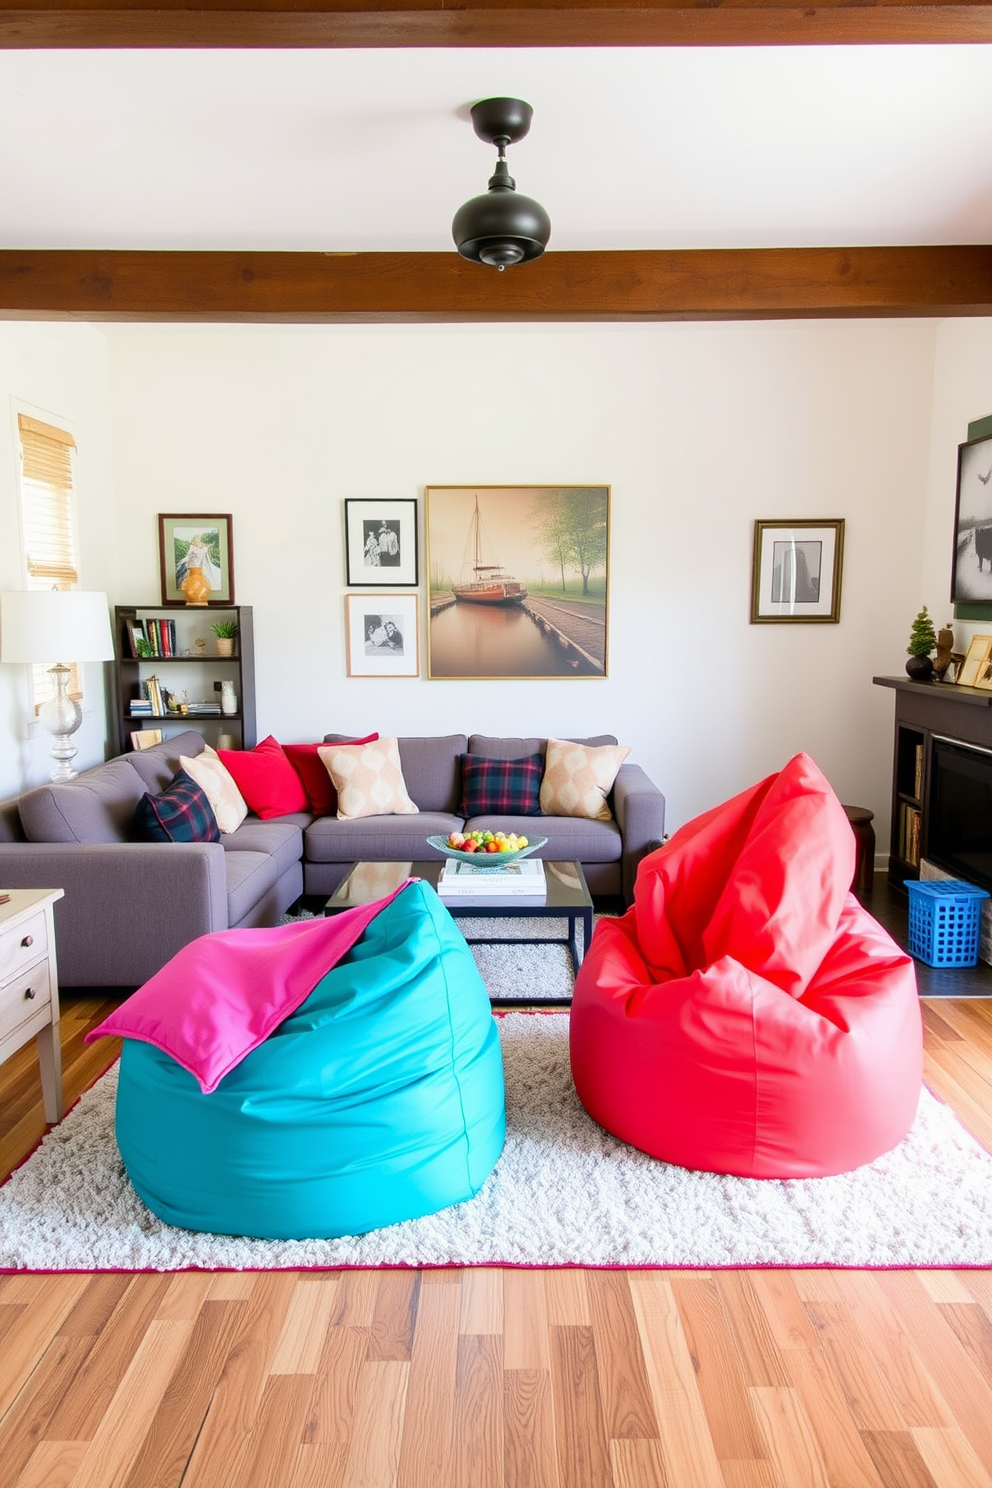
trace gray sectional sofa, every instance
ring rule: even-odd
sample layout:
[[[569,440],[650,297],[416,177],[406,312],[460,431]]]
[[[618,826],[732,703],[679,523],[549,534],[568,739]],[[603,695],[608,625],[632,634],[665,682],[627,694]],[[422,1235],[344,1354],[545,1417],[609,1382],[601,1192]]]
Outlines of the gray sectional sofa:
[[[55,908],[59,980],[63,986],[137,987],[194,937],[215,930],[272,925],[304,895],[326,899],[356,860],[416,861],[435,855],[424,838],[467,825],[459,813],[463,753],[512,760],[544,750],[544,739],[482,736],[399,737],[399,751],[405,782],[420,814],[343,820],[300,813],[264,822],[253,816],[219,842],[192,845],[133,841],[133,812],[145,792],[161,792],[178,770],[180,754],[195,757],[204,748],[201,735],[187,731],[144,751],[125,755],[81,773],[73,782],[43,785],[0,805],[0,888],[62,887],[66,895]],[[611,797],[612,822],[552,817],[499,817],[499,825],[550,839],[538,856],[581,861],[593,895],[630,897],[638,861],[663,838],[665,799],[638,765],[623,764]],[[592,745],[617,743],[606,735],[580,741]],[[468,826],[487,827],[496,819],[477,817]],[[331,734],[326,742],[347,742],[351,736]]]

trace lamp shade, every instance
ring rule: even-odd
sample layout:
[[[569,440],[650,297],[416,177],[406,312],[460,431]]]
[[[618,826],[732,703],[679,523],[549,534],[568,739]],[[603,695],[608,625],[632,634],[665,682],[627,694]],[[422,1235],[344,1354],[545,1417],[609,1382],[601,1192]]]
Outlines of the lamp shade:
[[[79,662],[112,660],[114,653],[107,596],[100,592],[50,590],[46,591],[8,591],[0,594],[0,662],[52,664],[68,661]]]

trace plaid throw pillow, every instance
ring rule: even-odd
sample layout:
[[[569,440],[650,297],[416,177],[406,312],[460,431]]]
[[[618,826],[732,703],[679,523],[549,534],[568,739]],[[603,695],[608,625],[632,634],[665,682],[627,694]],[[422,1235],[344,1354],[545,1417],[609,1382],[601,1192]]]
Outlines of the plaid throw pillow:
[[[542,814],[539,799],[545,761],[542,753],[512,760],[493,759],[467,754],[461,755],[463,792],[460,810],[464,818],[486,815],[536,816]]]
[[[163,792],[156,796],[146,793],[136,807],[134,821],[138,835],[145,840],[169,842],[215,842],[220,840],[220,833],[216,818],[205,793],[182,769]]]

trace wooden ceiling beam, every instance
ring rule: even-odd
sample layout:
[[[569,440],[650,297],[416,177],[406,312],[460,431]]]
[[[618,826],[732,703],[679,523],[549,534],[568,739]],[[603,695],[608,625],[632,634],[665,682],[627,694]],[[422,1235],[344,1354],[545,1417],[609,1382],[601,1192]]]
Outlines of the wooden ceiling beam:
[[[405,0],[393,6],[378,0],[232,0],[119,0],[23,0],[15,7],[0,6],[0,48],[304,48],[551,47],[908,44],[986,43],[992,41],[992,4],[974,0],[918,4],[903,0],[860,3],[856,0],[820,0],[808,7],[774,0],[615,0],[564,0],[557,5],[525,0],[506,0],[497,7],[488,0]]]
[[[455,252],[407,253],[330,253],[139,251],[0,251],[0,318],[105,321],[246,321],[287,323],[724,320],[772,318],[992,315],[992,246],[904,247],[566,252],[550,252],[534,263],[501,273],[462,260]]]

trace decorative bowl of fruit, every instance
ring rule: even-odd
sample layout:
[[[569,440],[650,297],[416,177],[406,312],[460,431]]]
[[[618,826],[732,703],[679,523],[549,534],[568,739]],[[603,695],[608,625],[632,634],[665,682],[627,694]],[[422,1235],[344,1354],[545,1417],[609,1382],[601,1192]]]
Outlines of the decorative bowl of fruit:
[[[453,832],[446,837],[438,835],[428,836],[426,840],[430,846],[446,856],[468,863],[483,871],[494,870],[530,854],[547,843],[548,837],[529,838],[512,832],[474,830],[468,833]]]

